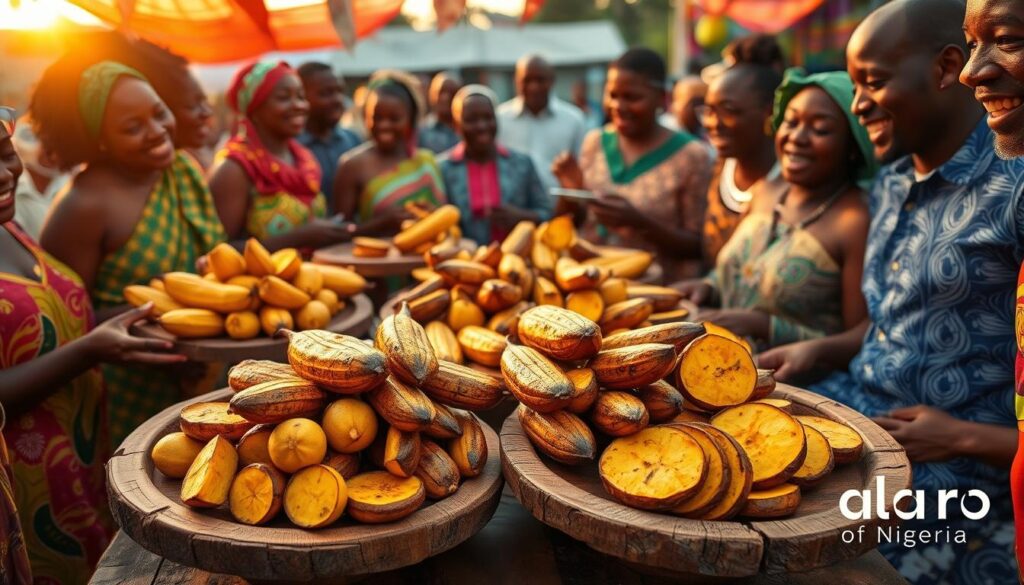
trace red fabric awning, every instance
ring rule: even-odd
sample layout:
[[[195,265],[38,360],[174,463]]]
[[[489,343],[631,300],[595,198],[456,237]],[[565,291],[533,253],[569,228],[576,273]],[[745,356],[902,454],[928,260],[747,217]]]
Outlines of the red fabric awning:
[[[825,0],[693,0],[696,5],[700,7],[708,14],[728,16],[747,29],[756,32],[775,34],[785,30],[804,18],[823,4]]]
[[[268,51],[299,50],[342,45],[332,21],[332,16],[325,0],[269,0],[265,6],[263,0],[69,0],[75,4],[114,26],[130,31],[147,40],[166,47],[196,63],[214,63],[252,58]],[[399,14],[403,0],[354,0],[352,7],[352,24],[357,38],[368,36]]]

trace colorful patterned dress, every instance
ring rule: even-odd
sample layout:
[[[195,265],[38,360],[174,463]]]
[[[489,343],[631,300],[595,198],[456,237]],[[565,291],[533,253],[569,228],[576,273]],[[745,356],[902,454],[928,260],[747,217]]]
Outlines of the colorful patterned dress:
[[[769,213],[751,213],[742,220],[732,236],[719,253],[716,270],[709,276],[724,309],[754,309],[770,315],[770,338],[758,341],[766,348],[789,343],[843,332],[841,268],[817,238],[805,229],[793,229],[781,224],[776,227],[775,240],[766,248],[773,216]]]
[[[403,161],[390,171],[379,175],[368,182],[362,194],[359,207],[359,222],[365,222],[372,218],[377,212],[410,202],[422,202],[437,206],[447,202],[443,179],[432,152],[425,149],[418,149],[411,157]]]
[[[103,466],[110,452],[105,423],[105,395],[101,373],[95,368],[80,375],[30,411],[10,419],[3,430],[13,473],[13,492],[36,584],[86,583],[115,530],[107,507]],[[38,281],[0,272],[0,369],[22,364],[54,350],[86,334],[93,325],[93,315],[88,295],[76,273],[44,252],[11,222],[3,226],[36,257]],[[8,552],[18,544],[16,539],[7,542]]]
[[[144,284],[154,277],[173,271],[194,272],[196,259],[226,238],[209,191],[199,170],[187,156],[179,152],[173,164],[154,188],[132,235],[124,245],[104,258],[97,273],[92,299],[97,308],[124,305],[123,288],[131,284]],[[111,398],[110,422],[113,445],[117,445],[137,426],[161,410],[179,400],[179,382],[169,369],[138,365],[126,366],[107,365],[102,368]]]
[[[602,130],[594,130],[585,137],[580,156],[580,166],[583,172],[585,187],[590,190],[619,194],[646,216],[659,218],[666,223],[698,234],[702,232],[707,189],[710,178],[711,166],[707,149],[688,134],[676,133],[663,144],[627,166],[618,145],[618,134],[609,127]],[[596,220],[589,219],[583,231],[592,241],[657,251],[657,246],[631,228],[609,228],[597,225]],[[674,260],[663,253],[657,253],[658,259],[663,269],[663,280],[669,282],[699,275],[699,262]]]
[[[1015,548],[1018,570],[1018,581],[1024,584],[1024,523],[1024,264],[1022,264],[1018,279],[1018,285],[1016,293],[1015,326],[1015,334],[1017,346],[1015,368],[1015,409],[1018,432],[1018,449],[1011,470],[1011,487],[1015,521]]]
[[[284,234],[309,222],[314,218],[326,216],[327,207],[326,199],[321,190],[322,171],[313,153],[296,140],[289,140],[288,147],[295,164],[290,166],[273,155],[262,145],[255,127],[251,121],[247,119],[241,122],[238,132],[227,143],[223,151],[217,155],[218,160],[229,159],[240,166],[252,184],[246,220],[246,231],[248,235],[261,239]]]

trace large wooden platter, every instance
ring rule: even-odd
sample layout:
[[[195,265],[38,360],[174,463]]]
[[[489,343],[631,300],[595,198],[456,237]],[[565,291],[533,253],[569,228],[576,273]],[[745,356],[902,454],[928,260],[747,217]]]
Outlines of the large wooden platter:
[[[298,529],[281,516],[268,525],[254,528],[235,522],[226,507],[196,511],[179,502],[180,480],[170,480],[154,469],[147,453],[162,436],[177,430],[180,408],[196,401],[227,400],[232,391],[224,389],[170,407],[140,426],[127,438],[107,465],[108,496],[114,517],[122,530],[142,547],[178,563],[211,572],[235,575],[252,580],[297,582],[365,575],[410,565],[454,547],[480,530],[490,519],[499,503],[503,482],[498,458],[499,442],[495,431],[483,424],[489,455],[483,474],[464,481],[457,492],[444,500],[427,503],[413,515],[390,524],[362,525],[346,517],[330,528],[313,531]]]
[[[312,258],[314,262],[324,264],[339,265],[351,268],[364,277],[377,278],[400,275],[408,275],[412,270],[426,265],[422,254],[401,254],[396,248],[391,248],[387,256],[376,258],[357,257],[353,254],[354,244],[347,242],[326,247],[315,251]],[[463,238],[459,246],[471,251],[476,250],[477,244],[472,240]]]
[[[813,414],[844,422],[858,430],[866,442],[861,462],[837,468],[820,486],[804,492],[800,508],[792,518],[770,521],[696,521],[626,507],[608,496],[601,484],[596,464],[574,467],[562,465],[539,455],[526,437],[516,416],[509,416],[501,430],[502,464],[506,480],[520,502],[538,519],[601,552],[658,571],[720,577],[735,577],[808,571],[858,557],[877,546],[877,527],[896,523],[892,502],[897,491],[911,486],[911,467],[902,447],[883,430],[858,412],[811,392],[780,384],[773,396],[791,399],[795,414]],[[872,499],[880,498],[889,514],[890,520],[849,521],[839,511],[840,494],[849,489],[875,491],[878,477],[885,477],[885,494],[872,493]],[[856,531],[864,524],[864,542],[843,543],[841,536],[844,530]]]
[[[208,363],[212,362],[233,363],[246,359],[262,359],[286,362],[287,340],[282,338],[271,338],[263,335],[247,340],[235,340],[226,336],[201,339],[178,339],[154,323],[146,323],[133,327],[133,333],[140,336],[175,341],[174,351],[187,356],[192,361]],[[359,294],[345,300],[346,306],[334,316],[325,329],[337,333],[342,333],[362,338],[368,331],[373,317],[373,306],[366,294]]]

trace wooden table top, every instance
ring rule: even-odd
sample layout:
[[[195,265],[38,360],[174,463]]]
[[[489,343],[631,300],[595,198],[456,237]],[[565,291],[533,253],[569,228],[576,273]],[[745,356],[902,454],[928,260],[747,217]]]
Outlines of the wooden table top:
[[[516,584],[528,582],[532,585],[659,585],[679,582],[638,572],[635,568],[595,551],[534,519],[506,488],[495,516],[479,533],[455,548],[418,564],[373,576],[359,582],[377,585],[394,585],[419,583],[472,584]],[[242,585],[246,582],[236,577],[211,574],[165,560],[143,549],[122,533],[118,534],[100,562],[91,581],[93,585],[129,584],[134,585],[180,584],[201,585]],[[688,583],[731,583],[745,585],[906,585],[905,581],[878,552],[873,551],[856,559],[808,573],[753,577],[730,581],[700,581],[687,579]]]

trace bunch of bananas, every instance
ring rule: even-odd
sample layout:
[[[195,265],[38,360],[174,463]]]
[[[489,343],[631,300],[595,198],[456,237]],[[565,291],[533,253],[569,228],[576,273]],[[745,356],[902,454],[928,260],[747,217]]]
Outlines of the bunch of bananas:
[[[239,340],[254,338],[262,333],[272,337],[280,328],[303,330],[325,328],[333,316],[345,306],[346,299],[363,291],[367,285],[362,276],[349,269],[303,262],[300,253],[293,248],[283,249],[271,254],[255,239],[249,239],[242,254],[226,243],[219,244],[206,255],[207,272],[203,275],[174,271],[145,285],[129,285],[124,290],[125,299],[132,305],[137,306],[153,301],[156,319],[164,329],[180,338],[206,338],[226,335]]]

